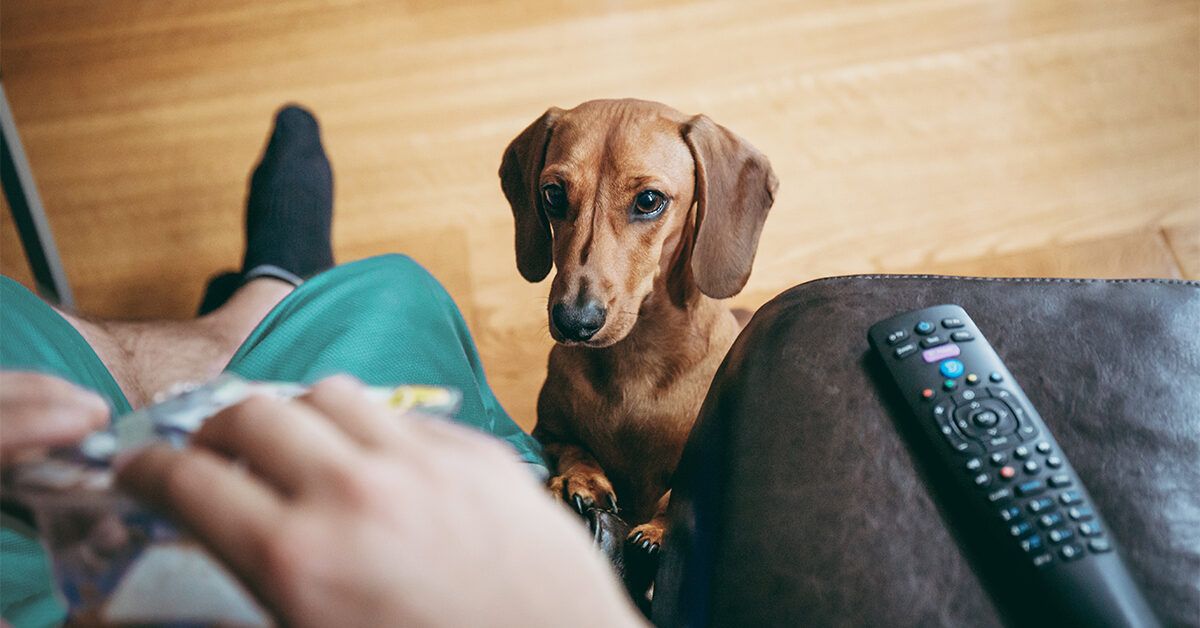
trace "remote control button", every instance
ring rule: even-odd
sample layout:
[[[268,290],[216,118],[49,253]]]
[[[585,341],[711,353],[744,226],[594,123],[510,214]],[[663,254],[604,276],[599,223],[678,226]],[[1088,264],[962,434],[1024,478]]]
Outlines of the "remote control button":
[[[970,332],[962,331],[958,331],[951,334],[951,340],[955,342],[964,342],[973,340],[974,336]]]
[[[965,378],[966,383],[970,385],[974,385],[978,383],[979,379],[978,375],[974,373],[969,373]]]
[[[1042,441],[1036,444],[1036,450],[1042,454],[1047,454],[1051,451],[1051,447],[1047,441]]]
[[[974,479],[974,483],[978,486],[982,487],[990,484],[990,476],[985,473],[981,473],[976,475]]]
[[[1054,505],[1053,499],[1049,498],[1040,498],[1035,500],[1031,500],[1027,505],[1029,512],[1036,514],[1051,509]]]
[[[1102,530],[1098,523],[1092,522],[1088,523],[1083,523],[1079,524],[1078,528],[1080,535],[1087,537],[1097,536],[1101,534]]]
[[[986,388],[988,395],[1006,402],[1016,401],[1014,397],[1008,390],[997,387],[990,386]]]
[[[1001,478],[1007,480],[1012,479],[1016,475],[1016,471],[1013,467],[1009,466],[1005,466],[1000,469],[999,474]]]
[[[1059,497],[1061,503],[1065,505],[1072,505],[1079,504],[1082,500],[1082,498],[1078,491],[1074,490],[1069,490],[1061,493]]]
[[[1045,488],[1043,482],[1039,480],[1031,480],[1018,485],[1016,488],[1017,495],[1021,497],[1035,495],[1042,492]]]
[[[1032,531],[1032,524],[1027,521],[1021,521],[1010,526],[1010,534],[1014,537],[1021,537]]]
[[[1067,474],[1058,474],[1050,477],[1049,480],[1050,487],[1059,488],[1071,485],[1072,481],[1071,477]]]
[[[1112,549],[1110,543],[1105,539],[1092,539],[1088,544],[1093,553],[1102,553],[1110,551]]]
[[[968,471],[975,471],[979,470],[983,466],[979,458],[972,458],[966,462],[965,466]]]
[[[1040,467],[1036,461],[1030,460],[1025,462],[1023,466],[1024,470],[1027,474],[1036,474],[1040,469]]]
[[[930,335],[920,341],[921,346],[926,349],[946,344],[949,340],[947,337],[939,335]]]
[[[1050,528],[1063,522],[1063,516],[1059,513],[1051,513],[1043,515],[1039,518],[1039,524],[1044,528]]]
[[[1000,466],[1004,464],[1007,459],[1007,455],[1002,452],[998,452],[990,455],[988,460],[995,466]]]
[[[1083,552],[1082,547],[1072,544],[1060,548],[1059,555],[1065,560],[1072,560],[1081,556]]]
[[[1019,460],[1023,460],[1027,458],[1030,454],[1029,449],[1025,446],[1018,446],[1014,451],[1014,457]]]
[[[1006,446],[1011,442],[1008,436],[999,436],[992,438],[988,441],[990,447],[994,448]]]
[[[944,378],[956,378],[963,375],[965,368],[962,362],[956,359],[949,359],[941,363],[939,367],[939,371]]]
[[[1031,425],[1023,425],[1019,428],[1018,432],[1022,440],[1029,441],[1038,435],[1037,430]]]
[[[994,383],[1002,382],[1004,378],[1002,374],[998,372],[992,372],[989,376],[989,380]]]
[[[1018,507],[1015,506],[1011,506],[1000,510],[1000,516],[1003,521],[1011,521],[1019,517],[1020,511]]]
[[[994,411],[985,409],[971,414],[971,420],[974,424],[984,428],[989,428],[994,426],[999,422],[999,418]]]
[[[960,349],[955,345],[945,345],[926,350],[922,352],[922,358],[925,363],[933,363],[947,358],[951,358],[960,355]]]
[[[1002,488],[988,494],[988,500],[993,503],[1007,499],[1012,496],[1011,490],[1007,488]]]
[[[927,388],[921,391],[921,397],[926,400],[932,399],[934,396],[934,390]]]
[[[1072,507],[1068,511],[1068,515],[1072,521],[1088,521],[1092,519],[1094,515],[1093,511],[1089,508]]]
[[[931,323],[927,321],[920,321],[915,325],[914,330],[917,334],[923,335],[927,335],[931,333],[935,330],[935,326]]]
[[[1068,540],[1074,537],[1074,533],[1068,528],[1059,528],[1049,531],[1048,536],[1049,540],[1054,544],[1058,544]]]
[[[1042,568],[1050,565],[1052,561],[1052,557],[1050,553],[1046,553],[1035,556],[1032,560],[1034,566],[1038,568]]]
[[[1033,552],[1041,550],[1044,546],[1041,536],[1035,534],[1026,539],[1022,540],[1020,543],[1021,548],[1026,552]]]
[[[965,389],[953,396],[955,404],[962,405],[971,401],[975,400],[978,394],[975,390]]]
[[[887,343],[890,345],[894,345],[899,342],[907,338],[908,336],[907,331],[900,329],[902,330],[896,330],[890,333],[886,338]]]
[[[959,318],[946,318],[941,321],[943,327],[949,329],[960,328],[964,326],[964,322]]]
[[[909,343],[895,349],[893,353],[896,358],[901,359],[908,357],[917,351],[917,347],[915,343]]]
[[[949,424],[944,424],[940,426],[940,431],[950,446],[957,452],[970,455],[977,455],[982,453],[982,449],[977,445],[965,441],[957,435]]]
[[[1048,467],[1056,469],[1062,467],[1063,461],[1060,457],[1056,456],[1050,456],[1046,458],[1045,463]]]
[[[950,399],[944,399],[935,406],[933,410],[934,418],[940,422],[949,418],[951,412],[954,408],[954,402]]]
[[[957,385],[956,381],[952,379],[946,379],[943,383],[943,389],[947,391],[951,391],[955,389]]]

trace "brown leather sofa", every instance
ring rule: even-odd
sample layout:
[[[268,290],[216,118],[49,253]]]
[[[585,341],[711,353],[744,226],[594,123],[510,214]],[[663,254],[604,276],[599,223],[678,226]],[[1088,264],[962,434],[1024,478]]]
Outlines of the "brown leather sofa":
[[[899,312],[944,303],[963,305],[1006,362],[1083,478],[1122,549],[1125,560],[1156,614],[1167,625],[1200,625],[1200,282],[1141,280],[1114,281],[958,278],[931,276],[853,276],[819,280],[790,289],[760,309],[731,350],[715,379],[675,477],[670,534],[655,581],[652,617],[657,625],[776,626],[988,626],[1003,621],[948,529],[927,487],[927,476],[902,437],[903,409],[868,350],[865,334],[870,324]]]

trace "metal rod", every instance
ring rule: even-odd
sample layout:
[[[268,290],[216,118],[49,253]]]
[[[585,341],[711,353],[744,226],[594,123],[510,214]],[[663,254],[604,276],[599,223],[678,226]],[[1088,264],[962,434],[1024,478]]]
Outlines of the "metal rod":
[[[0,82],[0,141],[1,146],[0,180],[36,283],[37,291],[47,300],[68,310],[74,309],[74,300],[61,261],[30,167],[20,140],[6,94]]]

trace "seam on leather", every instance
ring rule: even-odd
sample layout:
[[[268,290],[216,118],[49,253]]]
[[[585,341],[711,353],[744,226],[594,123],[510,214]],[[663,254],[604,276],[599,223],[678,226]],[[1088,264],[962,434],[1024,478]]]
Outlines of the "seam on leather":
[[[1145,284],[1181,285],[1200,288],[1200,281],[1180,279],[1154,278],[1133,278],[1111,279],[1079,278],[1044,278],[1022,277],[995,277],[963,276],[928,274],[884,274],[865,274],[843,275],[814,279],[794,287],[799,287],[819,283],[842,280],[855,279],[930,279],[974,281],[1008,283],[1068,283],[1091,284],[1099,283],[1112,284]]]

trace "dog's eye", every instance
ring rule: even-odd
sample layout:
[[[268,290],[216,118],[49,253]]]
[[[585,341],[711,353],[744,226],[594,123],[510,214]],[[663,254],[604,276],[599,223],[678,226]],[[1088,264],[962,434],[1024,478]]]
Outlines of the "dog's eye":
[[[651,217],[656,215],[662,211],[667,204],[667,199],[659,192],[655,190],[644,190],[635,196],[634,208],[635,212],[641,217]]]
[[[557,184],[548,184],[542,187],[542,198],[545,211],[552,216],[559,217],[565,214],[568,205],[568,201],[566,193],[563,187]]]

